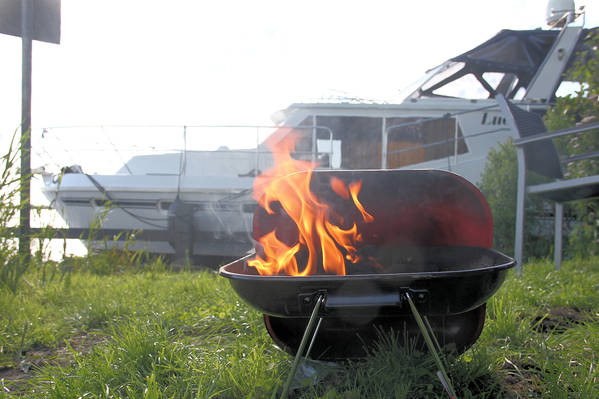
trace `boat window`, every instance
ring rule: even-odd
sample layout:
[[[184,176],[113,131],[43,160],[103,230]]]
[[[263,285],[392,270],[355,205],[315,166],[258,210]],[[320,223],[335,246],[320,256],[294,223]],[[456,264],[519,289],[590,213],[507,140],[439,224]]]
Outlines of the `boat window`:
[[[419,91],[423,96],[431,95],[447,97],[463,98],[478,99],[489,98],[489,92],[477,78],[471,73],[466,73],[465,69],[465,63],[461,62],[450,62],[438,70],[438,72],[422,85]],[[491,87],[495,88],[501,85],[504,74],[500,73],[489,72],[484,74],[483,79],[488,82]]]
[[[322,125],[317,124],[316,120],[312,115],[304,119],[301,123],[292,129],[300,134],[295,144],[295,149],[291,156],[296,160],[315,161],[318,163],[318,168],[339,168],[341,161],[341,144],[340,140],[333,140],[331,133],[327,128]],[[316,154],[313,153],[313,140],[316,139]],[[283,131],[285,135],[287,130]]]
[[[340,162],[338,165],[334,159],[332,166],[351,169],[376,169],[380,168],[381,162],[381,144],[382,118],[338,116],[317,116],[317,125],[322,126],[327,126],[332,130],[334,142],[338,142],[340,156]],[[333,151],[337,144],[333,144]]]
[[[523,99],[525,94],[526,94],[526,90],[524,87],[520,87],[514,95],[513,98],[513,100],[521,100]]]
[[[292,155],[294,159],[303,160],[312,160],[312,129],[310,128],[303,129],[299,128],[295,128],[301,133],[295,144],[295,150]]]
[[[500,93],[511,99],[513,92],[518,85],[519,81],[518,77],[514,73],[492,72],[482,72],[482,75],[475,75],[474,70],[469,66],[467,70],[464,62],[449,62],[436,70],[426,82],[422,84],[419,90],[412,95],[413,98],[432,96],[437,96],[457,98],[482,99],[493,97],[496,93]]]
[[[387,168],[396,168],[465,153],[468,151],[461,129],[456,123],[455,118],[447,118],[416,123],[421,118],[387,118],[386,123],[388,131],[388,139]],[[456,126],[457,128],[457,142],[456,139]]]
[[[500,93],[509,98],[511,98],[514,90],[517,86],[519,81],[518,77],[512,73],[488,72],[482,73],[482,78],[496,93]]]
[[[321,139],[317,139],[317,154],[318,152],[317,160],[320,167],[324,168],[328,168],[339,169],[341,166],[341,140]]]
[[[484,99],[489,97],[489,93],[482,85],[474,75],[470,74],[467,74],[444,85],[433,91],[433,94],[441,96],[452,97],[475,99]]]
[[[462,62],[456,62],[454,63],[449,63],[442,68],[426,82],[421,86],[421,91],[425,91],[431,88],[460,71],[466,65]]]
[[[505,75],[504,73],[492,72],[484,72],[482,76],[485,81],[495,90]]]

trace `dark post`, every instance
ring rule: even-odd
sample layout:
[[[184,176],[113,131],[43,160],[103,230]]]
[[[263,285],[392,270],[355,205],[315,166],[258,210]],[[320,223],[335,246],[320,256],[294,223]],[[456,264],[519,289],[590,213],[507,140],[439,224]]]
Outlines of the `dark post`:
[[[33,0],[21,0],[21,25],[22,47],[22,87],[21,146],[21,160],[20,221],[19,253],[25,256],[25,261],[28,261],[30,254],[30,190],[31,168],[30,160],[31,140],[31,104],[32,82],[32,38]]]

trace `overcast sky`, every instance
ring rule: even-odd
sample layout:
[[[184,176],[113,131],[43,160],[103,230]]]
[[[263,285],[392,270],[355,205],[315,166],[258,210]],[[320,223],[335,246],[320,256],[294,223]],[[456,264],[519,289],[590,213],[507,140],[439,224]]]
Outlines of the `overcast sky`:
[[[292,103],[333,96],[343,96],[390,100],[404,87],[416,80],[428,69],[485,41],[502,29],[532,29],[545,26],[546,0],[540,0],[370,1],[330,0],[274,1],[130,0],[62,0],[61,45],[33,42],[33,144],[40,142],[42,127],[83,125],[222,124],[271,124],[270,114]],[[21,43],[19,38],[0,34],[0,146],[6,148],[7,140],[19,128],[21,95]],[[586,0],[587,16],[587,27],[599,26],[599,0]],[[66,148],[77,141],[94,146],[90,131],[76,130],[76,139],[63,142]],[[35,203],[43,202],[38,187],[31,192]],[[83,250],[75,245],[74,253]]]
[[[545,0],[381,1],[282,1],[242,1],[62,0],[62,37],[60,45],[33,42],[33,128],[49,126],[115,124],[270,124],[270,114],[292,103],[334,95],[387,100],[430,68],[483,42],[503,28],[530,29],[544,26]],[[1,108],[0,135],[5,138],[18,128],[20,117],[21,42],[15,37],[0,34],[0,104]],[[599,1],[587,0],[587,27],[599,25]]]

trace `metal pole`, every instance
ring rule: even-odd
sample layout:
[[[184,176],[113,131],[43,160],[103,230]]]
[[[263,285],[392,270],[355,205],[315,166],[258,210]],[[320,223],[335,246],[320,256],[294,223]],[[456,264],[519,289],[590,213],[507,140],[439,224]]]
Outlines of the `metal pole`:
[[[30,189],[31,167],[30,159],[31,143],[31,103],[32,81],[32,35],[33,5],[32,0],[21,0],[21,15],[22,57],[22,93],[21,138],[20,147],[21,159],[20,218],[19,253],[24,256],[27,262],[30,255],[30,239],[29,235],[30,223]]]

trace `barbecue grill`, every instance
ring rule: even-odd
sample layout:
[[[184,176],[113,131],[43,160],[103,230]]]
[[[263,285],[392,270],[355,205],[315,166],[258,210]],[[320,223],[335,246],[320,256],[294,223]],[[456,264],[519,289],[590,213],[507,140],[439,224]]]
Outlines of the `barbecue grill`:
[[[311,313],[319,296],[324,295],[326,300],[320,312],[324,319],[312,352],[312,358],[331,360],[362,357],[366,354],[364,344],[377,338],[377,328],[394,328],[399,331],[407,329],[410,336],[417,336],[419,332],[404,294],[411,294],[419,311],[428,316],[435,333],[442,343],[455,343],[457,351],[463,351],[475,342],[482,330],[485,317],[485,302],[500,286],[509,267],[514,266],[511,259],[491,249],[478,247],[445,247],[413,248],[407,247],[398,249],[416,265],[430,268],[417,272],[402,272],[402,264],[396,265],[386,273],[359,274],[342,276],[320,275],[302,277],[288,276],[262,276],[255,274],[255,269],[247,267],[247,262],[253,255],[241,259],[222,268],[220,274],[231,279],[231,284],[238,295],[264,313],[266,329],[277,344],[291,354],[295,355]]]
[[[512,259],[492,249],[492,218],[487,202],[477,188],[460,176],[441,170],[400,170],[312,171],[310,190],[322,201],[330,205],[333,215],[343,215],[344,219],[355,220],[362,237],[357,252],[362,260],[346,266],[346,275],[333,275],[320,272],[309,276],[261,275],[247,263],[257,255],[252,254],[220,268],[220,274],[228,279],[238,295],[263,313],[266,328],[275,343],[292,355],[302,355],[309,335],[319,319],[307,356],[315,359],[334,360],[364,357],[369,344],[377,338],[379,330],[391,329],[419,338],[423,323],[441,345],[453,344],[458,351],[464,351],[478,339],[485,321],[485,302],[500,288],[508,269],[515,265]],[[272,231],[290,246],[297,237],[297,228],[281,207],[272,206],[273,214],[257,206],[254,216],[254,236],[256,240]],[[331,179],[337,179],[347,184],[361,180],[360,202],[373,217],[372,221],[363,221],[354,208],[331,188]],[[262,254],[261,245],[256,245],[256,254]]]

